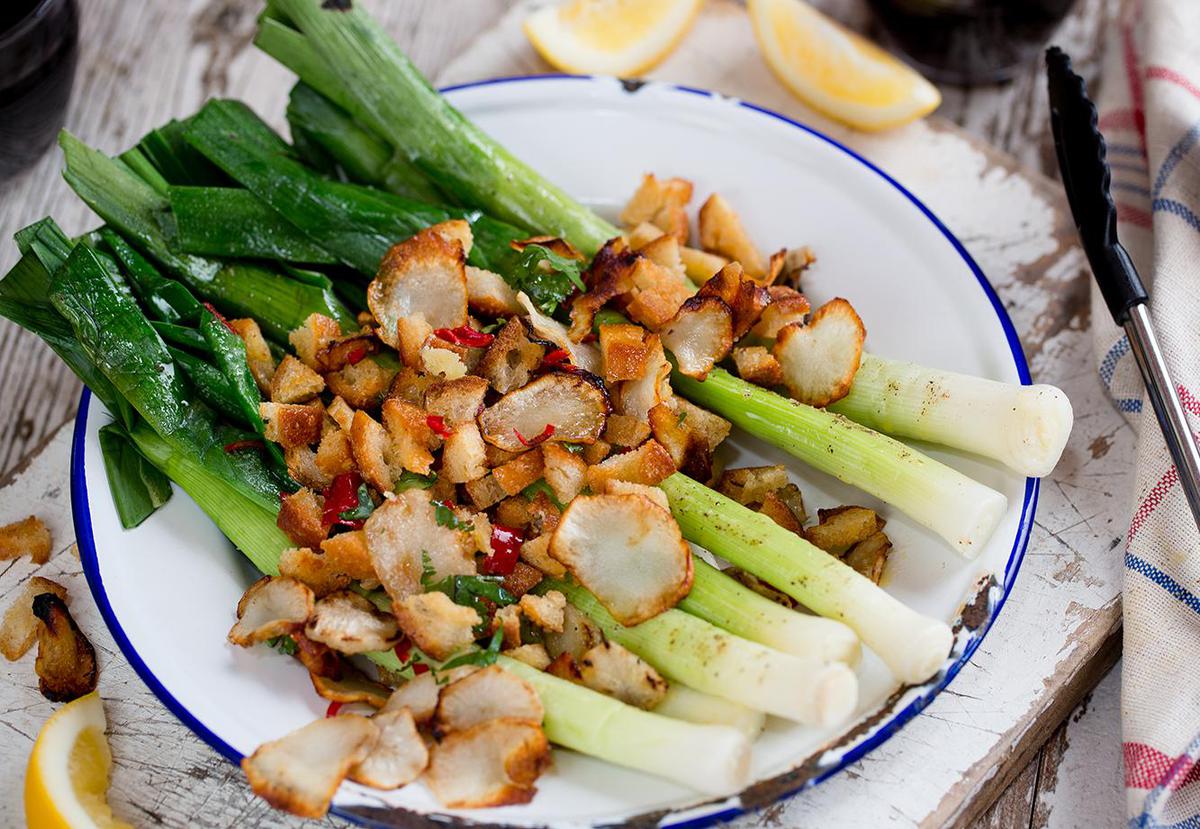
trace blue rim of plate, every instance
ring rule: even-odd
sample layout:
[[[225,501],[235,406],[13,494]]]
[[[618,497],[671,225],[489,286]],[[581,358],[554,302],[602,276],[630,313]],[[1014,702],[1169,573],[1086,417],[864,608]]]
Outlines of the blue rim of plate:
[[[72,441],[70,479],[73,520],[84,575],[101,614],[123,655],[150,690],[182,723],[231,763],[239,764],[243,755],[215,734],[178,702],[142,659],[122,627],[104,589],[92,527],[84,465],[85,442],[91,393],[85,386],[81,396]],[[867,737],[844,752],[836,763],[803,780],[797,787],[779,794],[776,801],[786,799],[827,779],[884,743],[946,688],[979,647],[1006,602],[1027,549],[1040,487],[1039,479],[1027,477],[1021,514],[1014,543],[1006,565],[1000,593],[985,621],[968,639],[961,654],[936,681]],[[1021,384],[1031,384],[1029,367],[1014,325],[997,293],[963,245],[928,207],[895,179],[855,151],[814,128],[769,109],[708,90],[683,85],[639,81],[625,88],[632,95],[645,86],[726,101],[789,125],[823,141],[858,162],[897,190],[932,223],[965,262],[990,302],[1005,334]],[[440,88],[442,93],[503,84],[566,80],[610,82],[619,80],[603,76],[560,74],[542,74],[499,77]],[[677,829],[696,829],[732,819],[750,811],[741,807],[717,809],[672,823],[669,812],[662,816],[661,826]],[[391,825],[380,823],[335,805],[330,812],[362,825],[390,829]],[[703,804],[679,809],[686,814],[705,809]],[[432,820],[433,815],[408,814]]]

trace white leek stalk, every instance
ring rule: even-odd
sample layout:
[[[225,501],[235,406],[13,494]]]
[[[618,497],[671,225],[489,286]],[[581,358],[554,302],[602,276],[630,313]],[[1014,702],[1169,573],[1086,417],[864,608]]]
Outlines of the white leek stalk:
[[[569,601],[598,624],[606,636],[641,657],[668,680],[685,684],[701,692],[726,699],[751,708],[806,724],[833,726],[845,720],[857,705],[858,686],[856,673],[843,663],[830,663],[783,653],[731,634],[681,610],[669,609],[635,626],[624,626],[616,621],[590,592],[576,584],[556,581],[547,585],[564,593]]]
[[[761,732],[765,724],[765,714],[731,701],[697,691],[681,683],[672,683],[661,701],[652,711],[657,714],[700,724],[723,725],[734,727],[752,739]]]
[[[938,672],[950,652],[953,636],[948,624],[912,610],[847,565],[761,514],[753,511],[678,472],[660,484],[669,497],[671,510],[686,538],[760,578],[822,616],[842,621],[856,632],[863,642],[879,655],[901,682],[922,683]]]
[[[861,650],[858,636],[846,625],[831,619],[800,613],[782,606],[753,591],[697,557],[693,557],[694,579],[690,593],[678,604],[678,608],[736,635],[786,653],[827,662],[842,662],[853,667],[859,661]]]
[[[538,693],[545,711],[543,728],[550,742],[612,763],[657,775],[708,795],[717,796],[731,794],[744,788],[749,781],[751,742],[745,733],[728,725],[699,724],[642,710],[577,684],[556,677],[508,657],[500,656],[498,663],[530,684]]]
[[[1061,390],[1051,385],[1018,385],[934,369],[864,354],[849,395],[828,408],[865,426],[896,436],[918,439],[978,454],[1001,462],[1023,475],[1040,477],[1050,474],[1064,450],[1073,422],[1071,402]]]
[[[811,465],[892,505],[935,532],[965,557],[976,556],[993,532],[1008,506],[1004,495],[894,439],[859,424],[842,415],[802,404],[740,380],[718,367],[702,382],[673,371],[672,383],[678,393],[730,420],[734,424]]]

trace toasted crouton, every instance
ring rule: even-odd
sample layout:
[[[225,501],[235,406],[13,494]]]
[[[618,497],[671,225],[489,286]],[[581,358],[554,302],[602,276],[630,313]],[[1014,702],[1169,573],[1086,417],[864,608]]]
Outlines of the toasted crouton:
[[[756,506],[762,503],[766,496],[781,489],[789,483],[786,467],[779,465],[766,466],[744,467],[726,469],[715,487],[720,493],[745,506]]]
[[[409,367],[416,369],[423,369],[420,351],[433,337],[434,328],[425,318],[423,313],[417,312],[409,316],[400,318],[396,323],[396,347],[404,364]]]
[[[606,441],[618,447],[629,448],[639,445],[650,436],[650,425],[646,422],[630,415],[612,414],[608,418],[603,436]]]
[[[634,379],[623,381],[619,386],[617,393],[618,401],[616,408],[619,413],[630,416],[643,421],[647,420],[649,410],[655,406],[671,399],[673,395],[670,384],[671,366],[666,357],[660,336],[652,333],[647,340],[649,355],[645,362],[645,368],[641,375]]]
[[[612,450],[612,445],[605,441],[600,439],[591,444],[584,445],[581,455],[586,464],[592,465],[600,463],[608,457]]]
[[[531,450],[519,455],[514,459],[493,469],[492,474],[506,494],[510,496],[517,495],[528,486],[543,477],[544,466],[542,448],[537,446]]]
[[[692,196],[693,186],[691,182],[681,178],[659,179],[651,173],[644,176],[639,187],[621,212],[619,219],[625,227],[634,227],[643,223],[651,223],[677,240],[679,244],[686,244],[689,233],[688,222],[685,209]]]
[[[562,633],[564,620],[565,597],[560,591],[550,590],[543,595],[527,593],[521,597],[519,607],[529,620],[545,630]]]
[[[644,374],[647,362],[651,355],[651,345],[646,331],[641,326],[625,324],[607,324],[599,326],[599,342],[605,382],[611,383],[639,378]]]
[[[335,396],[326,408],[326,414],[343,430],[348,432],[351,427],[354,413],[354,409],[340,396]]]
[[[763,311],[771,301],[769,290],[753,280],[746,277],[741,266],[737,263],[729,263],[702,285],[698,293],[699,296],[716,296],[723,300],[732,311],[733,327],[733,340],[738,340],[750,330],[758,321]]]
[[[518,560],[512,572],[504,576],[503,583],[504,589],[517,598],[522,596],[543,580],[543,573],[535,567],[524,562]]]
[[[872,510],[857,506],[844,506],[835,508],[818,510],[819,524],[805,529],[805,536],[810,543],[835,556],[841,557],[853,546],[869,538],[884,527],[884,521]]]
[[[338,475],[355,470],[355,463],[350,441],[349,430],[340,428],[327,430],[322,437],[317,449],[314,460],[317,467],[323,475],[330,479]]]
[[[444,380],[453,380],[467,375],[468,367],[461,354],[454,348],[446,347],[436,341],[422,347],[419,352],[420,360],[420,367],[428,374]]]
[[[485,510],[498,503],[506,497],[504,490],[491,473],[465,483],[465,488],[473,506],[478,510]]]
[[[505,656],[524,663],[539,671],[545,671],[550,664],[551,660],[544,645],[540,643],[532,643],[509,649],[504,652]]]
[[[682,260],[679,241],[673,236],[665,234],[636,248],[639,252],[657,265],[677,275],[681,281],[686,280],[686,270]]]
[[[522,309],[517,300],[516,292],[504,280],[500,275],[487,270],[468,265],[465,272],[469,307],[471,311],[493,317],[520,314]]]
[[[695,284],[702,284],[729,263],[729,260],[722,256],[687,246],[680,248],[680,258],[684,266],[686,274]]]
[[[524,386],[529,380],[533,372],[541,363],[544,352],[543,347],[530,341],[525,326],[519,318],[515,317],[509,319],[488,348],[477,367],[478,373],[489,382],[497,392],[504,394]]]
[[[727,420],[681,397],[674,397],[671,401],[671,405],[690,430],[694,430],[704,437],[710,452],[715,450],[730,434],[732,424]]]
[[[682,303],[691,295],[691,286],[677,274],[656,264],[648,258],[639,256],[630,274],[630,278],[634,286],[625,310],[629,317],[645,326],[652,331],[656,331],[668,322]]]
[[[353,580],[375,580],[377,576],[370,555],[364,530],[355,530],[337,534],[323,541],[320,546],[331,567],[340,572],[348,573]]]
[[[553,578],[561,578],[567,573],[566,568],[559,562],[550,556],[548,551],[551,536],[548,532],[525,541],[521,549],[520,556],[522,560]]]
[[[887,535],[881,531],[877,531],[866,539],[854,545],[842,558],[845,563],[878,585],[882,577],[884,568],[892,545]]]
[[[48,561],[52,550],[52,540],[49,531],[41,520],[35,516],[29,516],[21,520],[0,527],[0,560],[9,560],[28,553],[33,563],[40,565]]]
[[[395,374],[393,370],[385,368],[374,359],[368,358],[354,364],[347,364],[339,370],[328,373],[325,377],[328,388],[333,394],[341,397],[355,409],[373,409],[378,406],[389,387]]]
[[[279,575],[300,581],[309,587],[317,598],[348,588],[352,580],[346,573],[337,571],[328,557],[307,547],[294,547],[284,550],[278,563]]]
[[[636,449],[609,458],[601,463],[589,467],[587,472],[588,484],[594,492],[603,491],[605,481],[614,478],[649,485],[656,485],[676,471],[675,464],[666,449],[654,439],[649,439]]]
[[[484,406],[484,399],[489,387],[488,381],[482,377],[469,375],[454,380],[436,381],[425,391],[424,402],[425,408],[429,414],[442,417],[447,425],[452,427],[466,421],[474,421]]]
[[[565,504],[577,495],[586,483],[587,463],[580,457],[559,444],[547,443],[542,446],[543,466],[543,475],[547,483],[553,490],[558,501]]]
[[[719,254],[739,263],[751,277],[761,281],[766,275],[766,264],[762,255],[749,238],[738,216],[724,198],[714,192],[700,208],[698,225],[701,247],[705,250]]]
[[[281,495],[281,506],[277,518],[277,526],[296,544],[306,547],[317,547],[326,537],[328,529],[323,522],[323,511],[322,502],[314,492],[305,486],[293,493]]]
[[[772,492],[766,494],[758,511],[769,517],[777,524],[785,529],[798,535],[803,535],[803,527],[800,519],[780,496]]]
[[[759,346],[733,348],[732,356],[739,377],[751,383],[769,388],[779,385],[783,382],[782,369],[779,362],[766,348]]]
[[[444,660],[471,644],[474,640],[473,628],[481,622],[478,613],[471,608],[455,604],[445,593],[433,592],[410,595],[394,604],[393,611],[401,628],[422,652],[437,660]]]
[[[430,228],[392,246],[384,256],[377,274],[368,287],[367,304],[380,324],[379,337],[390,345],[399,347],[397,323],[416,314],[422,314],[426,322],[434,328],[452,328],[466,324],[468,311],[464,247],[458,239],[449,239]]]
[[[271,380],[276,369],[274,358],[257,322],[252,318],[228,320],[228,324],[242,340],[245,346],[248,365],[257,386],[263,395],[270,394]]]
[[[319,465],[317,461],[317,453],[307,446],[301,446],[284,449],[283,453],[288,472],[295,481],[301,485],[317,490],[324,490],[332,481],[332,476],[328,475]]]
[[[325,381],[318,373],[291,355],[287,355],[281,361],[272,378],[269,392],[271,401],[278,403],[302,403],[309,400],[325,389]]]
[[[453,483],[468,483],[488,475],[484,442],[475,421],[465,421],[455,425],[452,433],[445,439],[442,455],[441,477]]]
[[[391,464],[422,475],[429,474],[433,459],[430,448],[435,437],[429,425],[426,412],[407,402],[395,398],[384,401],[381,413],[390,439],[389,449],[384,453]]]
[[[260,403],[259,412],[265,423],[264,437],[286,448],[310,445],[320,440],[324,413],[319,401],[315,405],[266,402]]]
[[[710,479],[712,471],[712,448],[698,429],[689,426],[683,413],[665,404],[659,404],[650,410],[648,415],[650,427],[656,440],[667,450],[675,467],[694,479],[704,482]]]
[[[289,334],[289,340],[297,355],[304,364],[315,370],[321,370],[319,354],[329,343],[341,336],[341,329],[337,322],[330,317],[314,312],[296,329]]]

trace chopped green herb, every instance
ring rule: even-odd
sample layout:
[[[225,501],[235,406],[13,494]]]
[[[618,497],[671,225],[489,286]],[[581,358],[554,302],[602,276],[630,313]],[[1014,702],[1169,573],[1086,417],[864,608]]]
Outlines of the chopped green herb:
[[[268,645],[280,653],[288,656],[293,655],[297,652],[297,646],[295,641],[291,636],[285,635],[272,638],[266,641]]]
[[[503,641],[503,633],[502,629],[497,629],[486,648],[467,652],[454,657],[443,664],[438,672],[445,672],[457,667],[468,665],[474,665],[482,668],[495,664],[499,655],[501,645]]]
[[[462,520],[455,515],[452,508],[443,502],[435,501],[435,517],[439,526],[446,527],[455,530],[470,532],[474,530],[474,524]]]
[[[585,263],[560,255],[541,245],[528,245],[522,252],[517,265],[509,281],[517,290],[525,292],[537,307],[547,314],[553,314],[559,306],[574,289],[587,290],[580,275]]]
[[[357,492],[358,502],[355,507],[340,513],[340,518],[349,521],[355,521],[364,520],[370,517],[375,508],[375,505],[370,495],[367,485],[364,483],[359,486]]]
[[[560,511],[564,509],[565,505],[557,499],[553,490],[545,480],[546,479],[542,478],[524,488],[521,494],[528,500],[534,500],[538,493],[545,493],[551,501]]]
[[[411,489],[427,489],[433,485],[437,479],[436,474],[422,475],[406,470],[405,470],[395,484],[393,488],[394,492],[399,493]]]
[[[426,593],[431,589],[436,571],[431,562],[431,558],[428,552],[423,549],[421,553],[422,557],[422,567],[421,584]]]
[[[579,454],[583,452],[585,448],[583,444],[575,443],[561,443],[560,445],[566,448],[570,452],[574,454]]]
[[[679,412],[677,420],[677,425],[682,425],[686,420],[689,413],[685,410]]]
[[[503,587],[503,576],[476,576],[466,575],[448,576],[437,582],[432,584],[432,571],[427,575],[423,572],[422,583],[427,592],[442,592],[457,604],[474,609],[479,615],[481,621],[475,628],[476,635],[482,635],[488,628],[493,610],[497,607],[515,604],[518,600]]]
[[[479,330],[483,333],[493,334],[500,330],[507,322],[507,320],[503,318],[499,318],[492,322],[484,326]]]

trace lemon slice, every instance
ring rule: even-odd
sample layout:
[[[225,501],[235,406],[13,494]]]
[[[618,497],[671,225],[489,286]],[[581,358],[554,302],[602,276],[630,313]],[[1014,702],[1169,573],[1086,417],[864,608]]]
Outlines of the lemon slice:
[[[757,40],[767,63],[780,80],[802,101],[832,118],[862,130],[875,131],[904,124],[930,113],[940,104],[941,96],[937,89],[916,72],[871,42],[828,18],[800,0],[748,0],[748,8]]]
[[[65,705],[44,723],[33,748],[25,777],[25,806],[27,825],[41,829],[79,829],[95,827],[106,829],[132,829],[131,825],[115,818],[106,800],[111,764],[111,753],[105,736],[106,722],[102,701],[94,691]]]
[[[544,59],[559,70],[573,73],[630,76],[645,72],[669,54],[691,26],[703,0],[574,0],[567,3],[538,10],[525,21],[524,30],[531,43]]]

